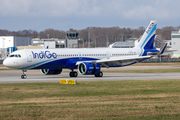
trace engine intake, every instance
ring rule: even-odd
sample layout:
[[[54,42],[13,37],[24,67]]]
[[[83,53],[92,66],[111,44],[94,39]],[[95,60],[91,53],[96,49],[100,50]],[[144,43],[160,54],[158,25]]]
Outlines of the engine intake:
[[[39,70],[42,71],[40,72],[46,75],[57,75],[61,73],[62,71],[62,69],[43,69]]]
[[[90,75],[99,73],[101,68],[99,64],[98,63],[86,62],[82,62],[84,63],[80,63],[78,66],[78,69],[79,73],[83,74],[84,75]]]

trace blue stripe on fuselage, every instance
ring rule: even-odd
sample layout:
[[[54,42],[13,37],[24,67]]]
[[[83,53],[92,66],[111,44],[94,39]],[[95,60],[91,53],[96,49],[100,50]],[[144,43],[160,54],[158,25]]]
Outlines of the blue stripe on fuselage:
[[[58,59],[54,59],[46,60],[41,62],[35,63],[37,64],[32,64],[32,65],[21,68],[19,69],[53,69],[66,68],[66,66],[65,66],[68,61],[90,61],[97,60],[99,59],[91,58],[86,58],[88,57],[80,59],[78,58],[80,57],[76,57],[74,58],[70,58]],[[72,66],[72,68],[74,68],[75,70],[76,66],[77,65]]]

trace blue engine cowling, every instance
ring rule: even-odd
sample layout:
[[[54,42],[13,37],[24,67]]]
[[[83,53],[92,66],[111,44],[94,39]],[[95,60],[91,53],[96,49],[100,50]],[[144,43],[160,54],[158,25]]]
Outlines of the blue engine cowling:
[[[86,62],[82,62],[84,63],[80,63],[78,66],[78,69],[79,73],[83,74],[84,75],[90,75],[99,73],[101,68],[99,64],[98,63]]]
[[[62,69],[42,69],[40,70],[43,74],[48,75],[56,75],[61,73],[62,71]]]

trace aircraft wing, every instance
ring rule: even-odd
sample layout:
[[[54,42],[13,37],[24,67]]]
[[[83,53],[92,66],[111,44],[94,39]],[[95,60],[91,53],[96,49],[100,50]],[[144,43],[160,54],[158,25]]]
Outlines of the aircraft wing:
[[[135,62],[136,63],[141,60],[148,59],[152,57],[153,56],[132,56],[134,57],[130,56],[124,56],[122,57],[112,57],[108,59],[107,58],[105,59],[98,60],[94,61],[90,61],[96,63],[97,63],[101,65],[101,67],[107,67],[107,68],[112,65],[125,66],[123,65],[131,64]],[[77,62],[76,65],[78,65],[83,62],[85,61],[79,61],[81,62]],[[89,60],[88,62],[90,62]]]
[[[148,59],[152,57],[150,56],[140,56],[136,57],[138,56],[134,57],[130,56],[129,57],[127,56],[125,57],[113,57],[115,58],[111,57],[110,59],[105,59],[97,60],[96,63],[99,63],[101,66],[108,67],[111,65],[118,65],[122,66],[128,64],[130,64],[136,62],[136,63],[141,60],[146,59]]]

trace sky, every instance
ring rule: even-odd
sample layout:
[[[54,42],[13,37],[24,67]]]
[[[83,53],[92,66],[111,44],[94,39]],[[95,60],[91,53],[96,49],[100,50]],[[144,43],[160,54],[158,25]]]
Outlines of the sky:
[[[180,0],[0,0],[0,29],[4,29],[12,31],[27,30],[32,29],[30,30],[35,30],[39,32],[49,28],[66,31],[70,29],[74,29],[78,30],[85,29],[88,27],[112,27],[117,26],[121,28],[129,28],[136,29],[141,26],[146,28],[151,20],[157,20],[158,24],[157,28],[161,28],[167,26],[174,26],[172,27],[180,26],[180,10],[179,6],[180,4]]]

